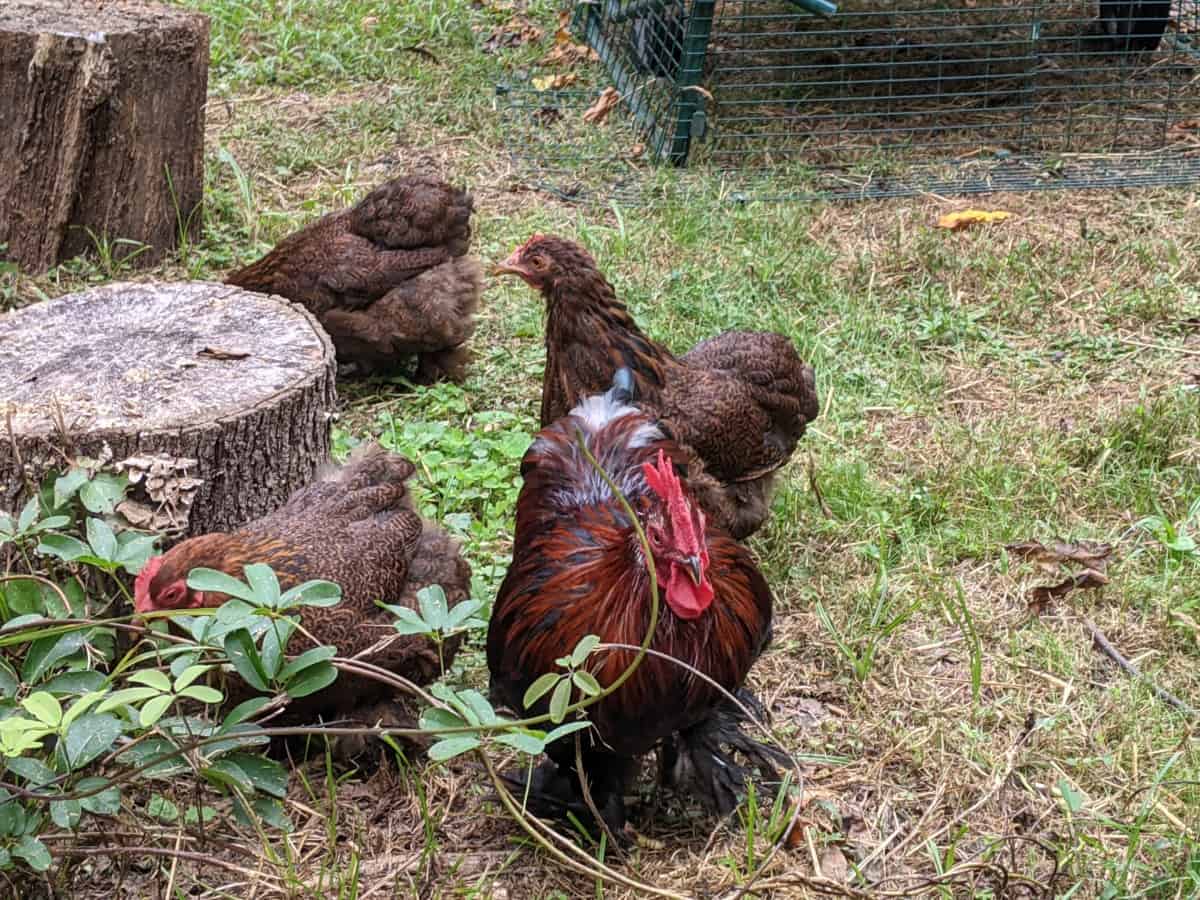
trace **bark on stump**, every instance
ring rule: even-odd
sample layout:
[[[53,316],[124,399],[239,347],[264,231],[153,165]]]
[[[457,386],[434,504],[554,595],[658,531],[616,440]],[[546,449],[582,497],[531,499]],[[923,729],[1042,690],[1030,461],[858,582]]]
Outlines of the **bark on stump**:
[[[137,494],[118,510],[133,524],[179,537],[229,529],[279,507],[295,489],[310,482],[318,466],[329,459],[331,417],[335,403],[335,357],[329,338],[308,311],[281,298],[208,282],[182,283],[120,283],[40,303],[0,317],[0,508],[18,512],[30,489],[49,470],[81,456],[129,473]]]
[[[181,228],[198,235],[203,179],[203,143],[209,48],[209,21],[204,15],[143,3],[84,0],[6,0],[0,4],[0,244],[8,243],[7,256],[33,274],[95,247],[92,235],[112,241],[123,237],[150,246],[136,257],[139,264],[154,262],[176,244]],[[114,249],[117,257],[137,249],[122,244]]]

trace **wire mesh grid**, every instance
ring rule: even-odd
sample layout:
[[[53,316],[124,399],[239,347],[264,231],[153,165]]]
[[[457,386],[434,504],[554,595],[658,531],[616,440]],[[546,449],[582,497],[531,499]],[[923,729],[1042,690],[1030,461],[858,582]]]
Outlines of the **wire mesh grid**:
[[[1200,178],[1200,2],[1194,0],[1128,2],[1061,0],[844,0],[836,7],[824,0],[601,0],[571,4],[570,29],[594,54],[542,91],[535,76],[497,88],[513,152],[528,180],[566,196],[641,201],[681,183],[708,183],[745,196],[859,198],[945,193],[1180,184]],[[583,117],[607,87],[621,98],[620,110],[596,123]]]

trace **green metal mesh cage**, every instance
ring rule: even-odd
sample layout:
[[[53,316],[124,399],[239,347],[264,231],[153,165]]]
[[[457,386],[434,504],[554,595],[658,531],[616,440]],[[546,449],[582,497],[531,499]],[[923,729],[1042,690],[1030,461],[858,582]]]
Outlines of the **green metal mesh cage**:
[[[929,191],[947,193],[1175,184],[1200,178],[1200,0],[1012,2],[997,0],[841,0],[837,6],[822,0],[596,0],[569,5],[571,31],[594,51],[595,61],[575,66],[569,88],[537,90],[537,71],[497,87],[514,154],[528,180],[564,195],[644,200],[671,168],[719,182],[725,189],[758,196],[853,198],[897,196]],[[594,124],[582,116],[606,87],[619,92],[620,112]]]

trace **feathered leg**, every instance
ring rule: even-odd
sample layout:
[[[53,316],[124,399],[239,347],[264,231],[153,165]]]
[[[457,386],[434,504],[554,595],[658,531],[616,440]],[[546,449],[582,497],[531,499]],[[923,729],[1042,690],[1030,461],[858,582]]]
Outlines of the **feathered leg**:
[[[664,779],[678,790],[697,796],[711,813],[724,816],[734,812],[745,788],[749,767],[755,768],[770,794],[778,784],[780,775],[775,765],[788,765],[791,759],[781,750],[753,739],[740,729],[748,717],[737,704],[726,699],[706,720],[664,742],[662,764]],[[765,719],[765,713],[761,704],[748,690],[741,688],[734,695],[756,718]],[[745,758],[750,765],[744,768],[735,761],[735,752]]]

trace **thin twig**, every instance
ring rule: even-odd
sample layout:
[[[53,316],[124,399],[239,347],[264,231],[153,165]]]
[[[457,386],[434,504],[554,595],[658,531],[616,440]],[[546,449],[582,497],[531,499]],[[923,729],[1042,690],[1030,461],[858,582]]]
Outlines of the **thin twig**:
[[[819,487],[818,483],[816,479],[815,466],[811,451],[808,451],[808,470],[809,484],[812,491],[824,516],[829,519],[833,519],[834,515],[828,506]]]
[[[36,487],[33,483],[30,475],[26,472],[18,443],[16,439],[13,421],[15,410],[15,404],[9,403],[6,409],[6,420],[7,432],[17,469],[25,485],[27,494],[32,497],[37,495]]]
[[[1028,720],[1020,733],[1007,752],[1004,769],[994,778],[992,784],[974,804],[962,811],[931,834],[923,837],[922,844],[924,845],[934,841],[960,824],[989,802],[1008,780],[1015,769],[1018,752],[1027,740],[1032,730],[1033,721]],[[900,859],[900,851],[907,847],[919,834],[914,828],[891,852],[893,858]]]
[[[609,846],[620,854],[620,847],[615,835],[601,814],[593,799],[587,775],[583,765],[581,733],[577,731],[574,735],[576,770],[583,798],[597,825],[607,837]]]
[[[1085,626],[1090,632],[1094,645],[1129,676],[1146,684],[1157,698],[1179,711],[1191,717],[1197,717],[1197,711],[1187,703],[1159,686],[1149,679],[1111,643],[1102,631],[1088,619],[1084,619]]]
[[[166,857],[174,857],[202,864],[212,865],[254,879],[271,878],[263,872],[249,869],[223,860],[211,854],[189,851],[139,846],[114,845],[102,847],[54,847],[49,849],[50,855],[59,857],[82,856],[143,855]]]
[[[1117,340],[1126,344],[1146,349],[1150,349],[1174,353],[1191,356],[1200,356],[1200,350],[1181,347],[1173,347],[1168,345],[1139,341],[1123,337],[1118,337]]]

